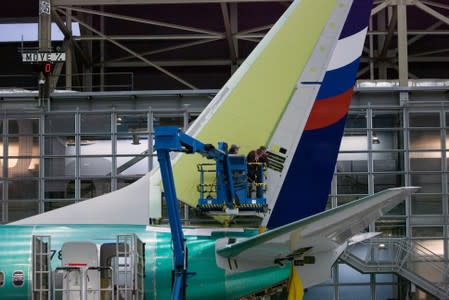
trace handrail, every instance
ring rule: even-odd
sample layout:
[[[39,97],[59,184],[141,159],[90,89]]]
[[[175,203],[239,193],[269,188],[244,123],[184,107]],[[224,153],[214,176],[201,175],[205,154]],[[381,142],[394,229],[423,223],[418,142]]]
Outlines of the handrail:
[[[341,257],[342,260],[364,273],[388,272],[392,273],[396,273],[416,284],[435,296],[449,299],[449,286],[448,282],[449,270],[449,265],[445,258],[431,251],[417,241],[405,238],[373,238],[348,247]]]

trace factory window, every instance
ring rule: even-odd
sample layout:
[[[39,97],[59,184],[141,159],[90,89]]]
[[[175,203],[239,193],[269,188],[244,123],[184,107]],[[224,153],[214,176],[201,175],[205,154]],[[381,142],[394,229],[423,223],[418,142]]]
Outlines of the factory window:
[[[45,148],[44,153],[46,155],[76,155],[75,140],[75,135],[48,135],[44,137]]]
[[[395,150],[404,149],[403,141],[402,136],[402,131],[396,130],[388,130],[384,129],[380,130],[377,129],[372,131],[371,147],[373,151],[378,151],[376,152],[383,153],[379,151],[391,150]]]
[[[441,151],[426,151],[422,152],[410,152],[410,167],[411,171],[441,171]]]
[[[436,271],[431,269],[437,264],[444,268],[444,262],[437,262],[437,260],[441,260],[444,253],[444,240],[440,239],[421,239],[419,240],[414,240],[413,247],[414,247],[413,251],[420,254],[420,256],[427,256],[427,257],[435,260],[432,265],[428,263],[430,262],[423,260],[412,262],[414,269],[418,272],[428,272],[433,273]],[[445,279],[439,280],[441,281]]]
[[[154,116],[154,126],[174,126],[183,127],[184,125],[184,120],[183,116],[179,115],[168,115],[158,114]]]
[[[90,135],[87,134],[80,137],[80,155],[112,155],[112,142],[111,135],[100,135],[96,134],[94,135],[90,134]]]
[[[374,176],[374,192],[379,192],[386,189],[391,188],[402,186],[404,185],[404,175],[402,174],[380,173],[376,173]]]
[[[439,128],[440,126],[440,119],[439,112],[411,112],[409,116],[410,116],[409,123],[410,127],[424,127],[428,128],[430,127]]]
[[[22,287],[24,283],[24,272],[22,271],[14,271],[12,277],[12,281],[13,287]]]
[[[441,215],[443,211],[442,202],[442,195],[424,195],[416,194],[412,196],[412,214],[417,215]]]
[[[124,176],[141,176],[145,174],[149,170],[148,166],[149,162],[149,159],[147,155],[136,155],[132,156],[121,156],[117,157],[117,175]],[[157,164],[157,158],[153,156],[152,161],[152,165]]]
[[[79,158],[80,170],[80,176],[110,176],[112,171],[112,161],[111,157],[105,156],[91,156],[87,157],[83,156]],[[72,165],[71,168],[75,168]]]
[[[410,149],[421,150],[441,150],[441,138],[439,129],[415,129],[410,131]]]
[[[35,215],[39,213],[39,202],[36,200],[31,201],[25,200],[20,200],[18,201],[9,201],[7,202],[8,214],[8,222],[12,222],[18,220]]]
[[[65,201],[57,200],[55,201],[45,201],[44,204],[44,211],[50,211],[59,208],[75,203],[74,201]]]
[[[405,237],[406,233],[406,224],[405,217],[392,216],[388,215],[378,220],[375,224],[375,232],[382,232],[384,237],[394,238],[401,237]],[[391,215],[395,214],[398,215],[400,214],[405,215],[405,204],[400,204],[390,211]],[[400,212],[394,213],[394,210],[398,210]]]
[[[367,172],[368,168],[367,159],[366,161],[367,157],[366,153],[341,153],[339,156],[337,163],[336,169],[337,173],[354,172]]]
[[[55,134],[55,133],[62,134],[71,134],[75,132],[75,116],[73,113],[69,114],[58,113],[56,114],[49,114],[45,116],[45,129],[46,133]]]
[[[38,181],[35,179],[15,179],[9,181],[8,186],[8,192],[9,200],[27,200],[38,199],[39,195],[38,194]]]
[[[58,178],[65,177],[63,178],[71,177],[75,177],[75,166],[76,158],[72,156],[66,156],[68,157],[48,158],[45,159],[45,177],[54,177]]]
[[[81,116],[81,133],[105,133],[109,134],[111,131],[111,113],[82,113]]]
[[[368,274],[361,274],[357,271],[351,267],[345,264],[339,264],[338,266],[338,270],[339,278],[341,283],[369,283],[370,281],[370,275]]]
[[[64,200],[73,199],[74,197],[74,193],[72,192],[71,194],[67,193],[67,187],[72,185],[74,183],[74,179],[72,178],[73,179],[67,178],[69,179],[46,179],[45,182],[45,192],[44,194],[45,200]]]
[[[373,162],[374,172],[399,172],[404,170],[404,154],[401,150],[401,152],[383,152],[373,153]]]
[[[443,237],[443,227],[441,226],[415,226],[413,227],[412,228],[412,236],[415,237]]]
[[[442,188],[441,175],[441,174],[434,173],[430,173],[426,172],[427,173],[417,174],[415,173],[411,175],[411,185],[421,187],[418,193],[441,193]]]
[[[402,114],[398,111],[375,110],[374,112],[373,110],[373,128],[389,128],[387,129],[396,128],[401,128],[402,126]]]
[[[368,195],[338,195],[337,198],[337,202],[338,206],[348,203],[353,201],[364,197]]]
[[[365,109],[361,109],[359,110],[350,110],[350,111],[347,118],[345,126],[347,128],[367,128],[367,121],[366,117],[367,113]]]
[[[368,176],[365,174],[350,173],[352,174],[337,174],[337,188],[338,194],[368,194]]]
[[[354,131],[350,131],[346,130],[342,139],[340,147],[339,152],[351,151],[355,152],[366,151],[368,150],[368,139],[367,134],[366,132]],[[365,153],[360,153],[365,157],[368,155]],[[339,158],[340,160],[341,153],[340,153]]]

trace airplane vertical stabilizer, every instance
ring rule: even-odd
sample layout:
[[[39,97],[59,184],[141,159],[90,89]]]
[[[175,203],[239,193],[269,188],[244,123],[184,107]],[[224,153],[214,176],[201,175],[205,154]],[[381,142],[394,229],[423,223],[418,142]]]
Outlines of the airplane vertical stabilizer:
[[[187,133],[204,142],[215,144],[219,141],[224,141],[230,144],[239,144],[241,153],[245,154],[261,145],[281,144],[290,153],[297,145],[327,68],[353,1],[349,0],[298,0],[293,2],[284,14],[220,91],[191,127]],[[203,159],[192,155],[179,155],[173,165],[178,198],[195,207],[197,203],[198,195],[196,189],[199,176],[194,173],[197,164]],[[276,134],[279,130],[283,131],[282,137]],[[277,186],[283,183],[277,182]],[[281,139],[282,143],[276,140]]]

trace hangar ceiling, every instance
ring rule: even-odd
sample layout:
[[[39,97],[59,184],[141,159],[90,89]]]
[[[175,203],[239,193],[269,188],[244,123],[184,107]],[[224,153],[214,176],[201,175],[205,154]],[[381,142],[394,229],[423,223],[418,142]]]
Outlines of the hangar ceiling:
[[[223,2],[216,0],[51,0],[51,18],[65,34],[64,42],[52,42],[52,47],[62,47],[71,58],[66,64],[58,64],[53,74],[61,74],[58,85],[66,84],[68,88],[100,81],[103,86],[126,80],[125,89],[162,89],[219,88],[246,57],[289,5],[290,1],[242,1],[230,0]],[[431,78],[449,78],[449,2],[445,0],[381,0],[374,2],[369,30],[358,75],[359,79],[401,79],[404,85],[408,79]],[[37,22],[39,14],[37,1],[27,0],[18,5],[9,1],[0,13],[0,23]],[[13,57],[18,59],[10,59],[1,75],[33,73],[33,67],[22,64],[17,54],[20,43],[0,43],[0,51],[3,57]],[[71,36],[70,23],[79,23],[81,35]],[[37,42],[26,42],[23,47],[37,47]],[[64,80],[65,74],[71,74],[72,80]]]

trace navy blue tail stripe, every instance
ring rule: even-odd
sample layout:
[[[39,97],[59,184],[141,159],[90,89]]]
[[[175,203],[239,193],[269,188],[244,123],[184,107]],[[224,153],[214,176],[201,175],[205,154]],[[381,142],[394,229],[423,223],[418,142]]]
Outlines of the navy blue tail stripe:
[[[347,19],[344,26],[341,34],[339,38],[340,39],[350,36],[358,32],[367,27],[372,6],[372,0],[354,0]]]
[[[301,141],[295,153],[283,185],[267,225],[269,229],[275,228],[315,214],[324,210],[327,202],[331,182],[345,123],[346,116],[338,122],[328,127],[304,132]]]

